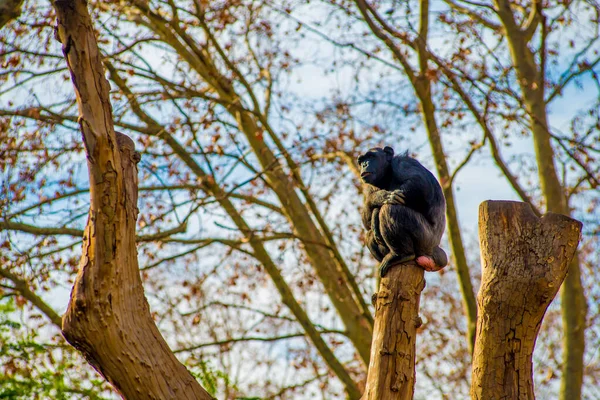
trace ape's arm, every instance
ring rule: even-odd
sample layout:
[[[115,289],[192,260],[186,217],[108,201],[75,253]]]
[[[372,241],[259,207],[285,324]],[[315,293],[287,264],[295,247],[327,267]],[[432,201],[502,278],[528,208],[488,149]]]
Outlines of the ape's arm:
[[[391,192],[381,189],[376,191],[371,192],[367,197],[366,202],[367,207],[371,209],[375,208],[379,208],[386,204],[386,200]]]
[[[368,202],[369,198],[372,198],[372,195],[378,191],[381,192],[383,191],[372,187],[372,191],[367,194],[365,203],[361,215],[362,222],[366,232],[365,242],[372,255],[380,262],[389,251],[382,237],[379,224],[379,218],[380,208]],[[377,196],[375,196],[376,199],[375,204],[377,201]]]
[[[388,190],[379,190],[368,195],[366,201],[366,207],[371,210],[377,208],[381,208],[383,205],[388,204],[394,205],[395,204],[404,204],[404,193],[399,190],[386,191]]]
[[[385,202],[389,196],[390,192],[373,186],[368,185],[368,191],[365,198],[365,203],[362,212],[362,222],[365,229],[370,230],[372,229],[373,214],[377,212],[377,209],[381,208],[385,204],[389,204]]]
[[[385,246],[384,240],[381,235],[379,224],[379,213],[381,205],[385,204],[385,198],[389,197],[390,192],[376,188],[371,186],[366,196],[365,206],[363,208],[361,215],[362,222],[364,227],[368,232],[367,242],[374,242],[368,246],[373,247],[377,249],[378,245]],[[379,254],[382,251],[378,251]]]

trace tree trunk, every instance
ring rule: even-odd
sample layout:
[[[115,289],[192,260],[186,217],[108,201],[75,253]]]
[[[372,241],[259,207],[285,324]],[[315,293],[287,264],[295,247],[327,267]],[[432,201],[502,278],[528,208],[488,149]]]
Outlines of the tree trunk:
[[[415,380],[416,332],[421,323],[418,313],[421,293],[425,286],[424,270],[417,266],[415,262],[411,262],[392,267],[385,277],[381,279],[379,290],[372,298],[376,309],[374,331],[364,400],[409,400],[413,398]]]
[[[525,203],[502,201],[486,201],[479,208],[479,230],[482,264],[482,281],[477,300],[479,309],[472,375],[471,395],[473,399],[491,400],[498,399],[534,399],[532,356],[536,340],[546,309],[557,293],[564,279],[580,239],[582,224],[564,215],[549,213],[540,218],[535,215],[529,205]]]
[[[91,202],[88,223],[86,227],[80,268],[71,295],[71,299],[62,324],[64,337],[127,399],[211,399],[210,395],[201,387],[190,373],[174,356],[154,323],[144,294],[138,266],[135,233],[137,213],[137,163],[139,159],[132,140],[125,136],[114,132],[112,112],[109,99],[109,85],[104,75],[102,64],[86,2],[82,0],[54,1],[58,17],[58,33],[75,88],[80,112],[79,120],[88,160]]]
[[[520,29],[510,2],[506,0],[495,0],[499,16],[505,29],[510,51],[523,97],[523,103],[529,116],[541,188],[546,202],[547,211],[569,215],[570,213],[563,186],[558,178],[554,162],[556,157],[551,143],[551,137],[548,123],[547,106],[544,93],[546,85],[545,62],[546,56],[543,52],[547,43],[543,42],[539,56],[540,62],[538,66],[536,55],[530,42],[531,38]],[[587,309],[586,299],[581,280],[581,268],[577,254],[571,262],[570,272],[564,282],[561,294],[561,304],[564,333],[563,346],[563,359],[560,395],[560,400],[576,400],[581,398],[584,368],[585,332]],[[543,30],[548,29],[542,19],[541,25],[541,39],[545,40]],[[537,11],[543,19],[543,9]]]

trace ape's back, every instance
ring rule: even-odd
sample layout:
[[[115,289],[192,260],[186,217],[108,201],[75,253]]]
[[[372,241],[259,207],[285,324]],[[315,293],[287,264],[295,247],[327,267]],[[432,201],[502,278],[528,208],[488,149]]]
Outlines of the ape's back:
[[[446,220],[445,214],[446,206],[445,198],[441,187],[435,176],[418,161],[404,154],[395,156],[392,161],[392,173],[389,174],[390,177],[389,186],[386,190],[394,190],[403,187],[405,194],[405,205],[425,216],[432,226],[436,236],[440,239],[445,228]]]

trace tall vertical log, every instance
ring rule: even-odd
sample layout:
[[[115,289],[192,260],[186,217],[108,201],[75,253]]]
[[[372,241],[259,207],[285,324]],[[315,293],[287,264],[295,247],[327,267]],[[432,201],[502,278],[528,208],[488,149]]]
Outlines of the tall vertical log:
[[[137,163],[140,159],[131,139],[114,131],[112,112],[109,97],[109,85],[105,77],[91,19],[84,0],[55,0],[54,4],[58,18],[58,34],[73,82],[80,113],[79,121],[88,162],[90,182],[90,213],[84,236],[80,267],[62,323],[63,335],[127,399],[211,399],[210,395],[203,389],[189,372],[174,356],[153,321],[144,293],[138,267],[135,231],[137,212]]]
[[[535,215],[530,206],[525,203],[502,201],[486,201],[479,207],[479,230],[482,264],[482,281],[477,300],[479,309],[472,375],[471,398],[484,400],[505,399],[534,399],[532,355],[539,330],[547,308],[556,295],[567,273],[569,264],[579,243],[582,223],[563,215],[549,213],[540,218]]]
[[[421,293],[425,286],[424,271],[413,262],[409,262],[392,267],[381,280],[378,293],[373,296],[373,301],[376,308],[374,330],[367,381],[363,400],[409,400],[413,398],[415,379],[415,358],[416,330],[422,324],[418,315]]]

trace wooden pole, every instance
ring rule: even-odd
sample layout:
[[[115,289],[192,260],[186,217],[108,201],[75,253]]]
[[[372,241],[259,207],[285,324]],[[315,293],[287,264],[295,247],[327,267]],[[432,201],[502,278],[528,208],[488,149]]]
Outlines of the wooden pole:
[[[424,271],[413,262],[393,266],[381,280],[378,293],[373,296],[373,302],[376,309],[374,331],[366,387],[362,400],[409,400],[413,398],[415,379],[415,356],[416,330],[422,324],[418,315],[421,291],[425,288]]]
[[[500,201],[488,201],[481,204],[479,214],[479,231],[482,265],[482,281],[477,300],[479,308],[472,374],[471,398],[484,400],[505,399],[534,399],[532,356],[536,340],[546,309],[556,295],[567,273],[569,264],[579,243],[582,223],[563,215],[550,213],[538,218],[527,203]]]

